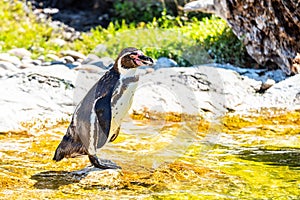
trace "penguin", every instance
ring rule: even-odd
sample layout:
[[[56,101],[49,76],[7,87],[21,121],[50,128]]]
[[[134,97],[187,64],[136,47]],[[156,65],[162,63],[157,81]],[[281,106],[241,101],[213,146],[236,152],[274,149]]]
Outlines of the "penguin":
[[[102,169],[115,169],[121,168],[110,161],[99,160],[95,152],[107,143],[115,140],[119,134],[121,121],[128,111],[131,105],[134,92],[137,87],[138,76],[134,75],[138,66],[150,66],[154,64],[153,59],[145,55],[142,51],[132,47],[129,47],[122,50],[115,61],[114,65],[97,81],[82,100],[77,106],[72,116],[72,119],[66,133],[57,148],[54,155],[53,160],[58,161],[62,160],[64,158],[72,158],[81,155],[88,155],[90,162],[94,167]]]

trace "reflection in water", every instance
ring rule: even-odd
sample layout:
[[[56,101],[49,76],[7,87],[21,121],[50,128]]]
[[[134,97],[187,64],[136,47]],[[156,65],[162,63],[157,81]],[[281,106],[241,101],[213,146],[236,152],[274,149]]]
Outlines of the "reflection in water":
[[[119,171],[101,171],[85,167],[90,164],[86,156],[73,159],[65,159],[60,162],[53,162],[52,158],[55,148],[64,134],[67,124],[47,130],[40,134],[23,134],[13,133],[0,137],[0,178],[1,182],[0,199],[86,199],[147,198],[202,199],[243,199],[247,198],[266,199],[278,199],[288,196],[292,199],[297,199],[300,194],[300,176],[299,172],[300,164],[300,142],[299,131],[292,131],[290,135],[287,133],[283,134],[253,126],[249,128],[235,126],[231,129],[220,127],[203,128],[198,121],[191,121],[174,123],[157,121],[137,121],[129,119],[123,123],[121,133],[115,142],[109,144],[99,151],[99,158],[112,160],[123,168]],[[88,174],[83,170],[92,170]]]

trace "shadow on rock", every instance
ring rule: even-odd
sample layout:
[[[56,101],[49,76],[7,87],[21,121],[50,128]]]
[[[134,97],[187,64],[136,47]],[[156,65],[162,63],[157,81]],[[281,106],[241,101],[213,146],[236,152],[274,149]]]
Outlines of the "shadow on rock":
[[[80,181],[79,177],[73,176],[75,175],[71,173],[73,172],[61,171],[44,171],[46,172],[42,172],[35,174],[32,176],[31,177],[32,180],[36,180],[37,181],[34,185],[35,188],[40,189],[53,189],[53,190],[57,189],[61,186],[68,185],[68,184],[77,183]]]
[[[79,170],[71,172],[63,171],[49,171],[41,172],[32,176],[31,175],[31,179],[38,181],[34,185],[35,188],[42,189],[53,189],[53,190],[57,189],[61,186],[77,183],[83,187],[100,186],[100,187],[115,186],[119,184],[120,177],[120,170],[110,169],[103,170],[93,167],[86,167],[86,168]]]

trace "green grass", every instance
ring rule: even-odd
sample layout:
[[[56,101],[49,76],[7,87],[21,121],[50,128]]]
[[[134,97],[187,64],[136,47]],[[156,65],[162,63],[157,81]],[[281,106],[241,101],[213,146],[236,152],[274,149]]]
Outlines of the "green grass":
[[[49,53],[54,53],[59,54],[60,50],[69,49],[78,51],[85,54],[91,53],[95,53],[101,56],[108,56],[115,58],[120,50],[129,46],[133,46],[141,49],[150,56],[157,58],[163,56],[171,58],[178,62],[180,66],[189,66],[193,64],[198,64],[214,62],[219,62],[224,63],[228,62],[242,67],[247,62],[247,55],[244,47],[228,27],[225,21],[214,16],[200,20],[194,19],[188,21],[183,21],[178,17],[172,17],[167,15],[164,10],[161,17],[146,23],[142,22],[137,24],[134,23],[128,24],[123,19],[121,23],[115,22],[110,24],[108,28],[97,27],[89,32],[82,34],[82,38],[72,42],[68,42],[63,46],[59,46],[51,42],[51,39],[63,37],[59,30],[54,30],[45,22],[39,22],[31,11],[27,12],[24,11],[24,4],[15,0],[10,1],[9,0],[0,1],[0,16],[1,20],[0,27],[0,51],[3,52],[13,48],[22,47],[31,51],[35,57]],[[105,45],[106,49],[100,52],[95,52],[94,49],[99,44]],[[210,57],[207,52],[210,52]]]

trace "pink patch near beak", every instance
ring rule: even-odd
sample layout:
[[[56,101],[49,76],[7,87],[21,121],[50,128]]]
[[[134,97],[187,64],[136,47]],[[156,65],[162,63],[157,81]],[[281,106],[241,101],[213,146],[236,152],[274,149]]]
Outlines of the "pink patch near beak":
[[[145,65],[143,63],[139,58],[140,55],[144,55],[142,53],[138,52],[137,51],[137,55],[130,55],[130,57],[134,59],[135,63],[140,66]]]
[[[135,63],[140,66],[143,65],[144,65],[139,59],[135,59]]]

